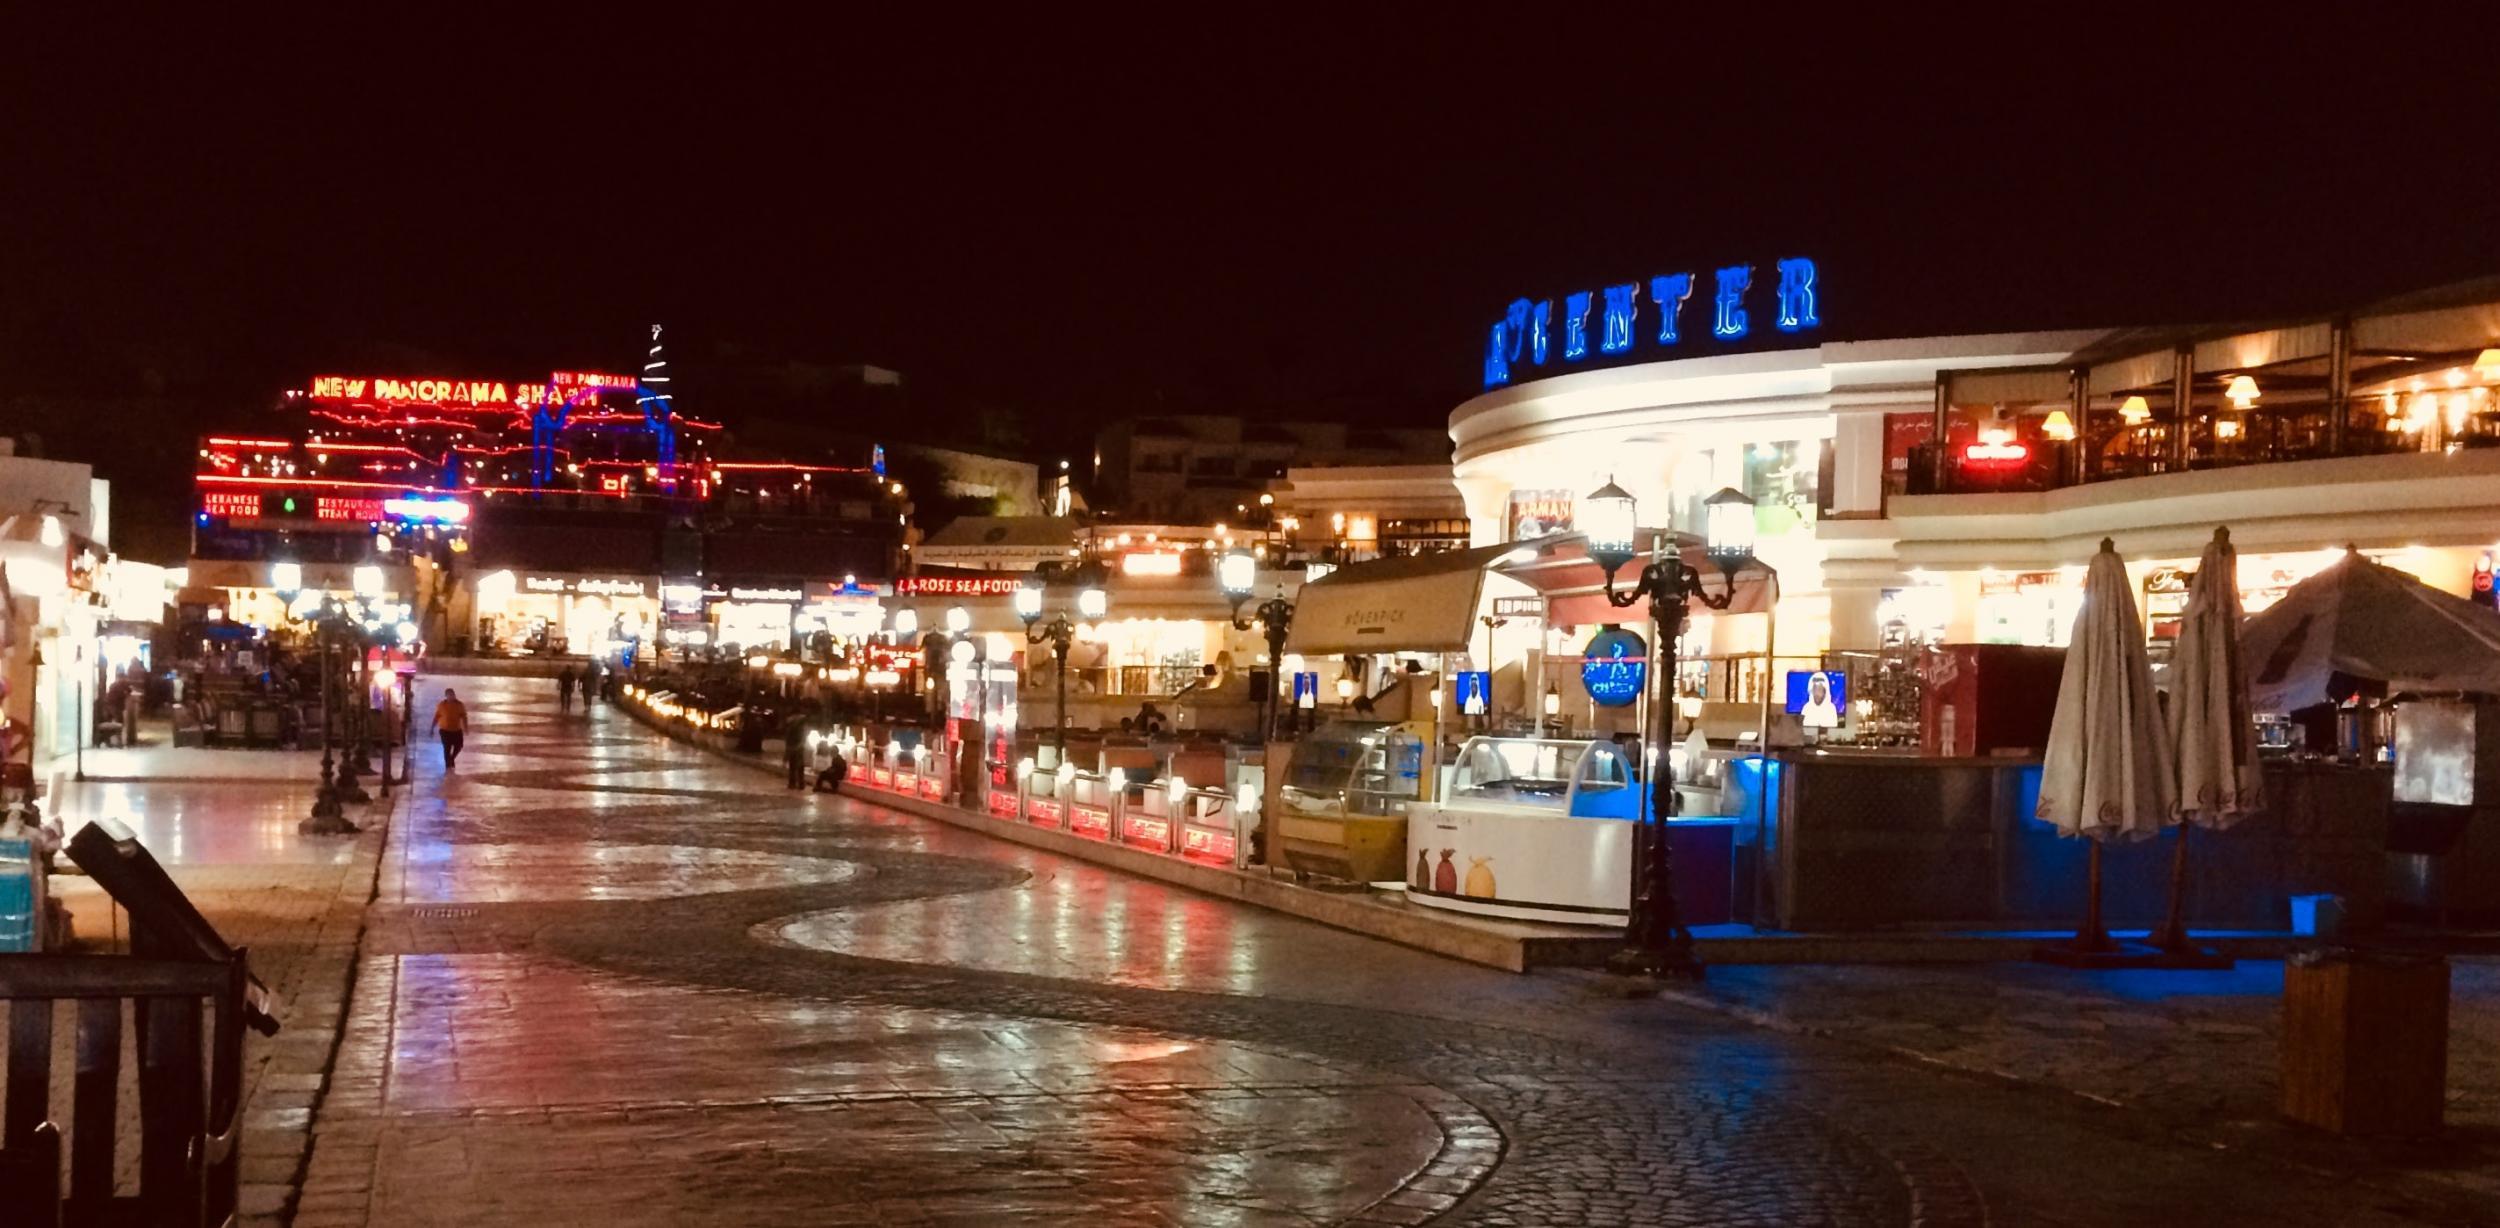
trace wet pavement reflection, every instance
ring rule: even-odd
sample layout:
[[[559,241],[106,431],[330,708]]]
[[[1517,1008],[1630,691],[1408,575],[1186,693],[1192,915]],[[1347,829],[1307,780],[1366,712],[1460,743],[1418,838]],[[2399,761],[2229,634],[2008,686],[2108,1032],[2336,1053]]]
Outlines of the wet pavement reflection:
[[[925,913],[929,887],[876,881],[992,851],[955,833],[834,799],[791,798],[761,778],[652,737],[612,713],[560,716],[522,683],[458,680],[475,732],[456,772],[420,760],[419,794],[392,834],[361,976],[297,1223],[1031,1223],[1305,1224],[1416,1216],[1380,1206],[1420,1177],[1460,1182],[1489,1171],[1500,1137],[1476,1111],[1412,1076],[1169,1029],[720,986],[587,967],[577,957],[611,947],[675,949],[690,916],[740,948],[788,956],[776,933],[791,912],[866,925],[875,949],[914,943],[933,964],[982,965],[971,914]],[[1256,986],[1256,959],[1230,932],[1239,910],[1161,890],[1092,907],[1082,892],[941,889],[935,898],[1003,910],[987,929],[992,942],[1038,950],[1058,931],[1125,935],[1024,965],[1089,976],[1108,960],[1116,984],[1243,991]],[[775,918],[775,901],[889,892],[856,908],[794,908]],[[1001,868],[987,882],[1016,884],[1025,870]]]

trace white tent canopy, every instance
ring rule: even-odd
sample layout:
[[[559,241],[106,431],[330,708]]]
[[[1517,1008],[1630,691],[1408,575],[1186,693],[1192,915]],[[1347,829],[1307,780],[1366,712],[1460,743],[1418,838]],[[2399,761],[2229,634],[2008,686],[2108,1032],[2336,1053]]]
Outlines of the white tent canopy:
[[[2427,586],[2410,575],[2373,562],[2354,552],[2288,591],[2279,602],[2247,620],[2241,631],[2242,650],[2251,676],[2251,699],[2257,710],[2290,711],[2332,699],[2330,680],[2335,674],[2387,684],[2391,690],[2500,692],[2500,613]]]

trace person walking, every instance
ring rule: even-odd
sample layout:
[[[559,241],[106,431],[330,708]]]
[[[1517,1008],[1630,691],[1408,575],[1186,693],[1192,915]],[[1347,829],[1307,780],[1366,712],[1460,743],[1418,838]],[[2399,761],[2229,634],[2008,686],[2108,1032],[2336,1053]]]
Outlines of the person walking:
[[[801,707],[788,717],[781,732],[784,744],[787,785],[788,789],[802,789],[807,785],[806,767],[813,750],[808,744],[811,723],[809,711]]]
[[[560,710],[569,713],[577,681],[577,676],[572,666],[567,664],[557,678],[557,687],[559,692]]]
[[[445,771],[453,769],[465,743],[466,721],[467,717],[465,705],[458,697],[455,690],[447,688],[433,715],[433,728],[439,736],[443,750]]]

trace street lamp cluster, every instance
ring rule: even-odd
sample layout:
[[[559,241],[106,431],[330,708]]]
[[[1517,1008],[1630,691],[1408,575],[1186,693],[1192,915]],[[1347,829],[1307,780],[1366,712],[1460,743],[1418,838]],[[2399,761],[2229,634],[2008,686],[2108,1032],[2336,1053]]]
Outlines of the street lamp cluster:
[[[1617,574],[1638,556],[1636,499],[1611,481],[1583,499],[1579,513],[1591,556],[1604,568],[1606,598],[1615,608],[1628,608],[1648,599],[1663,701],[1652,705],[1644,735],[1651,804],[1635,833],[1631,901],[1623,948],[1608,963],[1618,973],[1698,978],[1703,973],[1674,895],[1669,823],[1681,808],[1673,782],[1657,779],[1668,758],[1679,642],[1687,621],[1688,602],[1696,600],[1712,610],[1725,610],[1734,598],[1736,575],[1754,556],[1755,501],[1737,490],[1725,488],[1705,500],[1705,554],[1720,573],[1722,584],[1712,592],[1669,538],[1654,548],[1629,590],[1616,589]]]
[[[1017,589],[1013,597],[1015,611],[1025,625],[1027,644],[1051,643],[1055,651],[1057,699],[1056,720],[1056,747],[1062,767],[1066,766],[1067,712],[1066,708],[1067,660],[1076,625],[1063,610],[1044,620],[1044,586],[1038,573],[1035,578]],[[1107,614],[1108,597],[1100,585],[1099,568],[1080,568],[1075,577],[1083,586],[1076,596],[1076,615],[1085,622],[1099,621]]]
[[[344,710],[346,729],[340,728],[341,699],[349,687],[359,688],[363,697],[371,696],[371,664],[367,649],[396,624],[398,641],[406,644],[415,638],[404,607],[381,602],[379,583],[369,585],[359,576],[359,596],[342,596],[312,589],[286,593],[289,614],[311,626],[320,678],[321,778],[311,813],[299,826],[307,834],[351,834],[360,829],[344,817],[343,803],[371,801],[358,776],[373,771],[371,756],[374,736],[370,698],[364,698]],[[386,793],[390,786],[389,747],[385,744],[381,781]],[[410,678],[401,682],[403,710],[408,706]],[[356,654],[353,665],[340,659],[345,651]],[[286,578],[300,584],[300,571]]]
[[[1244,617],[1244,609],[1254,594],[1257,560],[1251,553],[1233,552],[1224,557],[1219,566],[1219,581],[1232,607],[1232,626],[1237,630],[1249,630],[1255,625],[1264,629],[1271,680],[1261,723],[1261,742],[1274,736],[1279,689],[1286,683],[1282,674],[1283,648],[1290,632],[1294,607],[1281,593],[1259,604],[1249,617]]]

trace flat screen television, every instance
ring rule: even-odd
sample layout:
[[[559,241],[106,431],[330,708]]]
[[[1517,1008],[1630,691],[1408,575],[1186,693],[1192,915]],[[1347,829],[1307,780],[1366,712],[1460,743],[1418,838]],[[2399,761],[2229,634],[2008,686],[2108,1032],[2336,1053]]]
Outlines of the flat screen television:
[[[1786,672],[1783,711],[1800,716],[1802,723],[1809,728],[1828,728],[1837,726],[1845,717],[1848,701],[1848,676],[1839,670],[1791,670]]]

